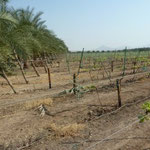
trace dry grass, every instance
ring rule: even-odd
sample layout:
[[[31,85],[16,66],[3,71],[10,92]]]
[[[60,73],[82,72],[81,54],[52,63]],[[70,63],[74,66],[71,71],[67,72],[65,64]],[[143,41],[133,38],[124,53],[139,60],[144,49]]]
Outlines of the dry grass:
[[[46,99],[42,99],[31,101],[27,101],[24,106],[25,110],[29,110],[30,109],[35,108],[43,104],[44,105],[52,106],[53,102],[54,101],[50,98],[44,98]]]
[[[65,137],[63,136],[77,136],[80,130],[81,132],[85,127],[85,125],[84,124],[80,124],[74,123],[75,124],[71,124],[64,126],[59,126],[55,124],[51,124],[50,127],[50,129],[54,132],[55,136],[60,137],[61,136]]]
[[[34,81],[32,78],[32,83],[35,84],[41,84],[49,82],[48,81],[48,79],[47,74],[41,74],[39,78],[38,76],[38,81],[35,77]]]

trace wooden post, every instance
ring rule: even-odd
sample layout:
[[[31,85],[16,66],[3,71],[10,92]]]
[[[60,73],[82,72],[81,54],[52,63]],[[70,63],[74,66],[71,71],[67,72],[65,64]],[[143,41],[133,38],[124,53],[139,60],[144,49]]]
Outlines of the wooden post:
[[[113,72],[114,68],[114,61],[111,61],[111,72]]]
[[[37,70],[33,61],[31,61],[31,65],[33,68],[35,72],[38,77],[40,76],[38,71]]]
[[[52,87],[51,84],[51,80],[50,69],[48,68],[47,67],[48,71],[48,77],[49,85],[49,89],[53,88]]]
[[[133,63],[133,74],[135,74],[135,70],[136,62],[135,60]]]
[[[76,74],[73,74],[73,91],[76,96]]]
[[[66,60],[67,68],[70,75],[70,66],[68,56],[66,52]]]
[[[103,68],[102,76],[103,74],[103,80],[105,77],[105,72]]]
[[[80,71],[80,67],[81,69],[83,65],[83,59],[84,47],[81,54],[80,63],[79,61],[79,66],[77,75],[79,75]]]
[[[122,106],[121,99],[121,93],[120,95],[121,89],[121,79],[117,79],[116,82],[117,89],[118,97],[118,106],[121,107]]]
[[[123,72],[122,76],[125,76],[126,66],[126,59],[127,47],[126,47],[124,51],[124,55],[123,64],[124,62],[123,67]]]
[[[2,70],[3,76],[3,77],[7,82],[8,84],[11,88],[16,95],[17,93],[14,88],[10,81],[9,81],[7,76],[4,70]]]

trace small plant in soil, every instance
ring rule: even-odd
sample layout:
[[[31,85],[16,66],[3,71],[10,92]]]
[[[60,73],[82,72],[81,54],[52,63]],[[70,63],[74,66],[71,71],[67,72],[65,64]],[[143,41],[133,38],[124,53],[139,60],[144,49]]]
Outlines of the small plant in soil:
[[[138,116],[140,123],[144,122],[146,120],[150,120],[150,117],[148,115],[150,112],[150,102],[146,102],[142,105],[142,109],[146,112],[145,113]]]

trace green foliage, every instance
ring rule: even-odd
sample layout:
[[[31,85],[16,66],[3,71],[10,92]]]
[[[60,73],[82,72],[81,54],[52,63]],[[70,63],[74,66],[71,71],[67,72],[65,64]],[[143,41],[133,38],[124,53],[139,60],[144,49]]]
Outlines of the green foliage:
[[[150,111],[150,102],[146,102],[142,105],[142,109],[143,109],[147,112],[145,113],[149,113]]]
[[[7,73],[11,73],[11,71],[15,66],[14,61],[13,63],[13,58],[10,52],[7,48],[8,47],[2,47],[4,48],[0,48],[0,55],[1,53],[0,58],[0,75],[3,76],[2,72],[3,70],[7,72]]]
[[[25,62],[31,58],[34,59],[41,57],[45,58],[45,55],[58,54],[65,53],[69,50],[68,49],[64,42],[55,35],[51,30],[47,29],[47,25],[46,27],[45,23],[46,22],[41,19],[42,12],[37,12],[39,13],[34,14],[34,9],[30,9],[28,6],[26,9],[16,9],[18,10],[8,8],[7,4],[9,0],[0,0],[0,72],[2,72],[2,70],[6,71],[11,70],[15,63],[14,58],[13,52],[15,50],[20,60]]]
[[[140,123],[144,122],[146,120],[150,120],[150,117],[148,115],[150,112],[150,102],[145,102],[142,106],[142,108],[145,112],[145,114],[138,115],[140,116],[138,117],[140,121]]]
[[[138,118],[139,118],[139,122],[142,123],[146,120],[149,120],[150,118],[146,115],[139,115]]]
[[[96,86],[94,85],[90,85],[83,88],[89,91],[91,91],[96,90]]]

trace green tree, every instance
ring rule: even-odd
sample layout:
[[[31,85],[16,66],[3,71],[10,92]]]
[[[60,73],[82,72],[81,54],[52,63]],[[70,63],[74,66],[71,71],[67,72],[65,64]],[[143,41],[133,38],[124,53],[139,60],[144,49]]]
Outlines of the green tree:
[[[27,64],[27,61],[31,59],[35,59],[39,57],[45,59],[45,57],[51,55],[55,55],[63,53],[64,53],[69,50],[68,49],[64,42],[60,39],[56,37],[56,36],[51,30],[47,29],[47,25],[46,27],[45,23],[46,22],[41,19],[42,12],[37,12],[39,13],[34,14],[34,9],[30,9],[28,6],[26,9],[16,9],[18,10],[8,8],[7,6],[8,0],[0,0],[0,44],[1,42],[0,49],[0,74],[3,78],[4,77],[8,71],[10,72],[16,61],[17,61],[21,71],[26,83],[28,83],[27,79],[26,79],[22,65],[22,63]],[[10,61],[11,63],[13,65],[10,65]]]

